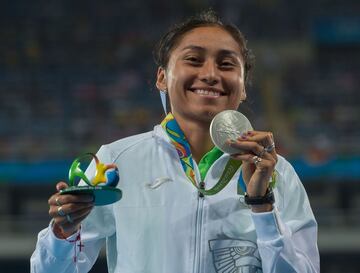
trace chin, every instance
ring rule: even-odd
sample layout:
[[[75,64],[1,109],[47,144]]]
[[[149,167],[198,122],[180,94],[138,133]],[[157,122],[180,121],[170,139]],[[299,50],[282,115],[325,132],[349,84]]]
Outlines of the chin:
[[[209,107],[208,109],[204,109],[204,112],[206,116],[211,118],[211,119],[213,118],[219,113],[226,110],[228,110],[231,108],[221,107]]]
[[[207,110],[209,111],[203,111],[200,113],[194,114],[194,119],[198,119],[197,120],[205,123],[209,123],[210,124],[212,120],[216,115],[217,114],[223,110],[216,111],[212,110],[211,111]]]
[[[208,111],[206,114],[208,118],[213,119],[216,115],[222,111],[223,110],[219,111]]]
[[[193,106],[195,107],[190,107],[185,111],[181,111],[182,113],[181,115],[185,117],[189,120],[196,121],[203,123],[206,123],[210,125],[211,122],[214,117],[219,113],[225,110],[226,110],[226,108],[220,107],[203,107]]]

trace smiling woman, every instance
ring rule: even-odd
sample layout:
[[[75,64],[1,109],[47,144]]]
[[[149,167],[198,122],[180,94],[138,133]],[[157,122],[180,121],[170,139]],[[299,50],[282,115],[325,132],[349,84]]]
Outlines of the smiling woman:
[[[122,200],[109,206],[95,207],[91,196],[53,194],[49,200],[49,214],[52,218],[49,227],[40,232],[37,247],[31,259],[31,272],[88,272],[94,263],[102,246],[106,241],[109,272],[128,273],[140,272],[155,273],[176,273],[263,272],[270,273],[305,272],[312,273],[319,272],[319,256],[317,248],[317,226],[305,190],[291,165],[282,157],[277,154],[272,132],[249,131],[227,143],[241,153],[229,155],[216,148],[211,140],[209,130],[210,124],[215,115],[226,110],[235,110],[246,98],[245,84],[249,79],[252,58],[242,34],[235,26],[223,24],[213,11],[206,11],[175,26],[160,40],[155,52],[155,58],[158,65],[156,87],[169,95],[171,110],[162,122],[150,132],[126,138],[101,147],[97,154],[98,158],[106,164],[116,164],[120,175],[120,188],[124,191]],[[56,187],[58,191],[66,187],[65,183],[59,182]],[[227,187],[219,187],[226,179]],[[90,166],[89,173],[94,171]]]
[[[182,129],[186,132],[192,146],[193,155],[195,159],[200,159],[211,148],[212,144],[210,141],[204,142],[205,139],[209,139],[208,128],[213,117],[218,113],[227,109],[237,109],[240,104],[246,97],[244,81],[244,63],[241,48],[231,34],[223,28],[215,25],[197,27],[189,31],[180,38],[175,47],[171,51],[171,55],[165,67],[159,67],[158,71],[157,86],[160,90],[166,90],[169,96],[172,113]],[[199,134],[192,134],[195,130],[203,132]],[[197,136],[196,140],[193,136]]]

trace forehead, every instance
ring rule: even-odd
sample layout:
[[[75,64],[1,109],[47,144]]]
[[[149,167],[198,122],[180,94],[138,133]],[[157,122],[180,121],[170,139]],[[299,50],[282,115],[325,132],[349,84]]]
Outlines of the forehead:
[[[189,31],[184,34],[174,50],[179,51],[183,50],[192,46],[201,47],[207,50],[213,50],[218,51],[225,50],[234,52],[241,55],[241,51],[240,46],[238,43],[229,32],[222,28],[217,26],[206,26],[195,28]]]

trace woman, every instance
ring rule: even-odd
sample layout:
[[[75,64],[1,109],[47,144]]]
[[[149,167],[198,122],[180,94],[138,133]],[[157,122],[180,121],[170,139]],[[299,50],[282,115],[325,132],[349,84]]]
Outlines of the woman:
[[[159,90],[169,96],[171,111],[160,125],[154,127],[153,131],[123,139],[102,147],[97,154],[101,161],[116,164],[119,169],[123,199],[112,205],[101,207],[93,207],[92,196],[54,195],[49,198],[51,222],[48,228],[40,232],[36,249],[31,259],[31,272],[88,272],[94,263],[102,244],[106,242],[109,272],[133,273],[138,272],[156,273],[213,272],[319,272],[319,256],[317,246],[317,225],[310,207],[306,193],[294,170],[287,161],[276,153],[273,136],[270,132],[251,131],[228,143],[243,152],[230,156],[213,147],[209,133],[210,122],[217,113],[229,109],[236,110],[246,97],[245,83],[248,78],[251,66],[251,59],[245,40],[239,30],[231,25],[224,25],[213,12],[207,11],[172,28],[159,42],[154,56],[159,66],[156,85]],[[219,180],[229,160],[241,161],[242,165],[224,189],[212,196],[203,195],[203,189],[212,188]],[[57,190],[65,188],[66,184],[61,182],[57,184]],[[239,189],[239,182],[244,181],[243,189]],[[276,172],[276,181],[270,182]],[[94,171],[91,165],[89,172]]]

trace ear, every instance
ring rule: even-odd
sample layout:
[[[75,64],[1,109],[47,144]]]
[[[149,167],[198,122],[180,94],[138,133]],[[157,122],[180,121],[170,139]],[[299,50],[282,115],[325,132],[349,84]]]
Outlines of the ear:
[[[158,89],[159,90],[167,90],[166,77],[166,72],[164,68],[160,67],[159,66],[157,73],[157,77],[156,86]]]
[[[242,93],[240,97],[241,101],[241,102],[245,101],[247,97],[246,93],[246,89],[244,86]]]

